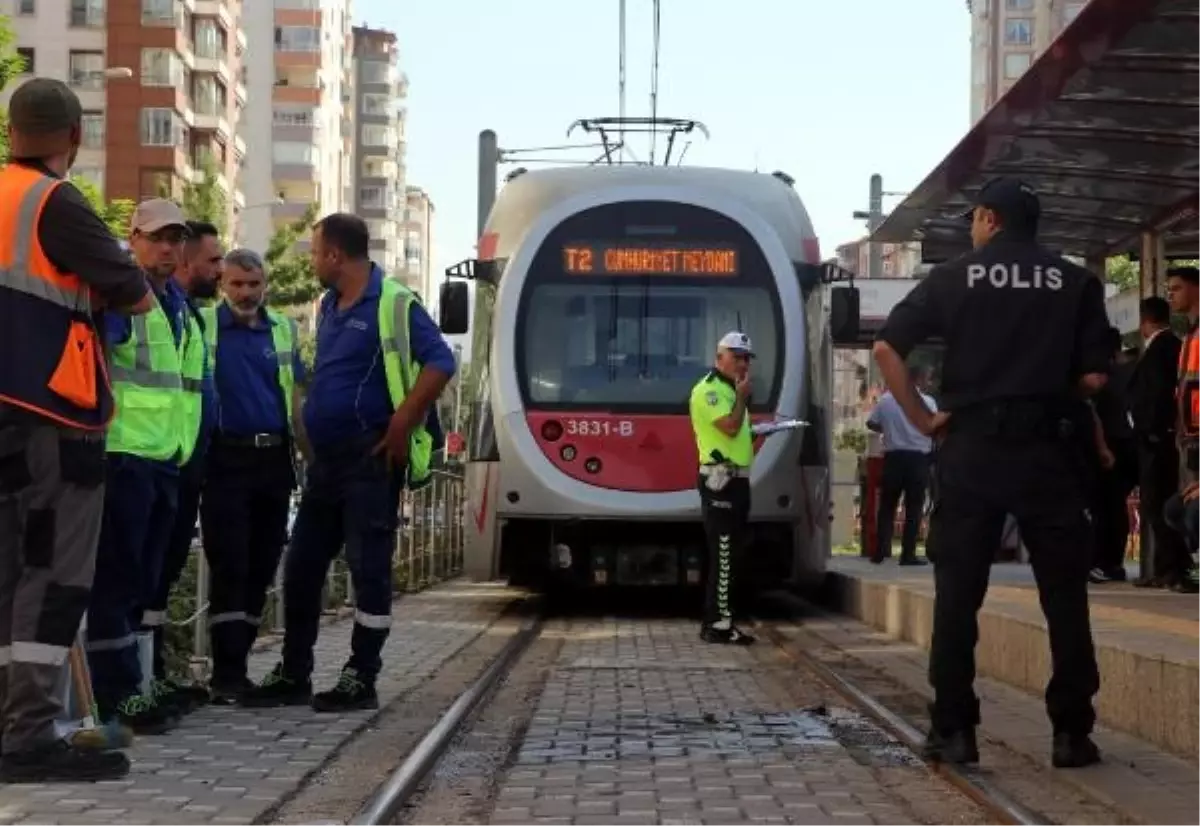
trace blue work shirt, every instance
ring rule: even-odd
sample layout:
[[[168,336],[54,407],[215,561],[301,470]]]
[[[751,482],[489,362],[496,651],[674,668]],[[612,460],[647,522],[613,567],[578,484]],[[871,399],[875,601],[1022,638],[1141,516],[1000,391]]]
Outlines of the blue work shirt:
[[[217,404],[217,430],[221,433],[237,437],[249,437],[259,434],[287,434],[286,404],[278,380],[278,357],[274,348],[273,329],[274,321],[261,309],[253,326],[241,323],[225,303],[217,307],[216,316],[219,355],[216,368]],[[296,345],[291,355],[296,384],[304,382],[305,370]]]
[[[171,327],[177,348],[179,348],[189,314],[203,327],[195,307],[185,292],[174,279],[168,279],[162,291],[155,288],[155,293]],[[193,459],[203,454],[207,447],[210,432],[215,421],[216,405],[216,388],[213,372],[213,361],[202,335],[201,344],[204,349],[205,368],[201,387],[202,397],[201,425],[196,447],[193,452]],[[103,327],[109,348],[128,341],[132,333],[132,319],[128,316],[107,310],[104,314]],[[178,465],[174,461],[154,462],[165,470],[178,471]]]
[[[387,388],[378,322],[378,308],[384,275],[380,268],[373,264],[366,289],[355,304],[343,310],[336,308],[337,294],[331,289],[322,297],[318,317],[316,358],[304,408],[304,423],[309,440],[316,447],[329,446],[351,439],[362,433],[385,430],[395,410]],[[409,313],[408,325],[411,353],[414,361],[450,376],[456,372],[455,360],[437,325],[419,303],[414,302]],[[444,443],[434,404],[427,419],[436,449]]]

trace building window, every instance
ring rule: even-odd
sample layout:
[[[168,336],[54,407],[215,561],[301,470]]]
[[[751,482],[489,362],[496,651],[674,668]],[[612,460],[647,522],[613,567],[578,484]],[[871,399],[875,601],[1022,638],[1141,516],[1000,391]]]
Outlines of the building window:
[[[21,15],[36,15],[36,9],[34,0],[19,0],[17,12]]]
[[[314,165],[316,152],[313,144],[290,141],[275,141],[272,150],[274,162],[282,164],[291,164]]]
[[[360,110],[363,114],[375,116],[386,116],[390,113],[392,100],[391,96],[386,94],[374,93],[366,93],[361,96],[360,105]]]
[[[316,124],[314,111],[310,108],[300,109],[280,108],[275,109],[273,115],[273,123],[277,126],[296,126],[313,128]]]
[[[1015,79],[1020,77],[1029,67],[1031,63],[1031,54],[1022,52],[1020,53],[1010,53],[1004,56],[1004,70],[1005,78],[1010,79]]]
[[[1029,18],[1011,18],[1005,21],[1005,44],[1010,45],[1019,45],[1028,46],[1033,44],[1033,20]]]
[[[225,116],[227,108],[227,91],[223,84],[211,76],[197,76],[193,83],[193,104],[197,114],[209,116]]]
[[[389,209],[395,204],[394,194],[388,186],[361,186],[359,190],[359,207],[369,209]]]
[[[389,61],[373,60],[360,60],[360,79],[362,83],[379,84],[391,84],[395,82],[396,76],[396,69]]]
[[[1082,2],[1067,2],[1063,8],[1062,15],[1062,21],[1064,27],[1073,21],[1087,4],[1086,0]]]
[[[203,59],[218,60],[225,56],[227,50],[224,30],[212,19],[200,19],[195,22],[193,36],[195,56]]]
[[[321,34],[319,29],[314,27],[292,26],[276,26],[275,31],[275,46],[277,51],[304,52],[319,52],[321,48]]]
[[[69,83],[77,87],[91,89],[103,88],[105,65],[103,52],[70,51],[69,56]]]
[[[176,0],[142,0],[142,25],[163,26],[174,26],[177,22],[177,15],[183,15],[183,5]]]
[[[1006,9],[1010,11],[1025,11],[1031,9],[1033,6],[1033,0],[1006,0]]]
[[[101,27],[105,26],[106,4],[105,0],[72,0],[70,11],[70,26],[75,27]]]
[[[173,109],[167,108],[143,108],[141,114],[141,142],[143,146],[178,146],[187,144],[187,137],[182,121]]]
[[[22,61],[21,73],[26,74],[33,74],[36,68],[35,57],[35,50],[32,48],[21,47],[16,49],[17,55]]]
[[[175,177],[170,170],[143,169],[140,175],[140,193],[141,198],[170,197],[174,196],[173,185]]]
[[[361,128],[361,143],[366,146],[391,146],[395,144],[396,140],[394,132],[390,127],[376,124],[363,124]]]
[[[174,49],[164,48],[143,48],[141,56],[141,82],[143,86],[183,86],[184,78],[184,66],[179,56]]]
[[[105,149],[106,122],[104,112],[84,112],[81,123],[82,143],[83,148],[92,149]]]
[[[372,177],[394,179],[398,173],[398,166],[395,161],[383,158],[368,156],[364,156],[361,165],[361,173],[362,177]]]

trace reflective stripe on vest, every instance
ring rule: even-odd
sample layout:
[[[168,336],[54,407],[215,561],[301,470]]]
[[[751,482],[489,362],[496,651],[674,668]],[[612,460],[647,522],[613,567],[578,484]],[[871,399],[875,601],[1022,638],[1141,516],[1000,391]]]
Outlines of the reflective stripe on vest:
[[[277,382],[284,399],[287,423],[290,432],[294,429],[293,419],[294,415],[293,405],[295,382],[294,359],[298,357],[296,349],[299,336],[295,321],[289,317],[271,308],[264,308],[271,325],[272,344],[277,364]],[[219,339],[218,305],[201,308],[200,313],[205,323],[204,335],[207,342],[213,365],[213,373],[215,379],[217,351]]]
[[[112,374],[117,410],[108,438],[108,450],[160,461],[174,460],[181,465],[189,460],[196,444],[201,423],[204,349],[199,325],[189,312],[184,312],[185,327],[177,348],[169,319],[155,295],[154,306],[149,313],[133,317],[130,338],[112,348]]]
[[[378,314],[378,321],[386,380],[393,408],[398,408],[410,393],[423,366],[412,358],[408,319],[411,308],[418,300],[415,294],[391,278],[383,277]],[[433,447],[432,435],[422,421],[414,430],[410,438],[407,485],[411,491],[425,486],[431,479],[431,467]]]
[[[14,163],[0,169],[0,308],[6,321],[0,335],[0,349],[7,353],[21,353],[20,358],[9,358],[0,369],[0,400],[68,426],[101,431],[111,418],[113,408],[100,340],[91,322],[92,300],[88,286],[76,275],[61,273],[47,258],[38,238],[38,228],[45,204],[62,181],[32,168]],[[73,323],[82,321],[89,327],[95,350],[96,405],[81,407],[50,389]]]
[[[1195,436],[1200,429],[1200,336],[1195,329],[1191,329],[1180,352],[1179,365],[1179,387],[1180,413],[1185,433],[1190,436]]]

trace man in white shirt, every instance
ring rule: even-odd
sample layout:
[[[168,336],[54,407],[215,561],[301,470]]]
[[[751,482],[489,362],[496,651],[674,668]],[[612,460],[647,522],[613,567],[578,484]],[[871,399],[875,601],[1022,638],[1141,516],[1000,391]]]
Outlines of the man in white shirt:
[[[867,428],[883,435],[884,455],[875,547],[870,560],[877,565],[890,555],[896,509],[902,495],[906,512],[899,565],[926,565],[926,560],[916,557],[916,546],[930,474],[931,439],[914,427],[889,391],[881,397],[868,417]],[[937,412],[936,402],[928,393],[928,375],[923,369],[912,367],[910,373],[925,405],[932,412]]]

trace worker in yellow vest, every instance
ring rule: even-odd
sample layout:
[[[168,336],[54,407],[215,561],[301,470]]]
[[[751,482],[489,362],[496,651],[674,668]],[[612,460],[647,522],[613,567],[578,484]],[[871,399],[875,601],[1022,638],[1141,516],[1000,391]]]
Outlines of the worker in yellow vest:
[[[156,588],[176,513],[180,467],[190,459],[200,428],[205,357],[202,331],[179,285],[173,280],[187,234],[186,220],[178,204],[158,198],[140,202],[131,219],[130,247],[151,283],[156,304],[148,313],[131,319],[109,313],[104,322],[111,355],[111,375],[117,412],[110,427],[107,444],[107,491],[87,627],[87,647],[95,695],[102,720],[116,719],[142,734],[164,733],[178,722],[177,710],[147,689],[141,664],[138,633],[143,612]]]
[[[1180,468],[1181,492],[1197,481],[1197,455],[1200,436],[1200,335],[1197,330],[1200,312],[1200,270],[1191,266],[1170,267],[1167,272],[1168,296],[1172,310],[1186,317],[1188,328],[1179,355],[1177,393],[1178,415],[1177,435],[1181,457]],[[1195,563],[1189,550],[1190,542],[1181,546],[1164,566],[1168,587],[1179,593],[1195,593],[1199,590],[1196,579]]]
[[[412,293],[370,261],[368,225],[358,216],[338,213],[320,220],[312,233],[312,256],[315,272],[326,290],[318,315],[316,360],[304,407],[304,427],[313,452],[285,566],[284,602],[286,631],[282,661],[262,684],[241,694],[242,705],[264,707],[309,703],[320,712],[377,708],[375,681],[382,666],[380,654],[391,624],[392,564],[400,489],[420,487],[430,480],[432,452],[440,445],[434,403],[455,371],[455,360],[440,331]],[[349,657],[335,688],[312,696],[310,677],[322,606],[321,595],[328,568],[344,546],[357,604]]]

